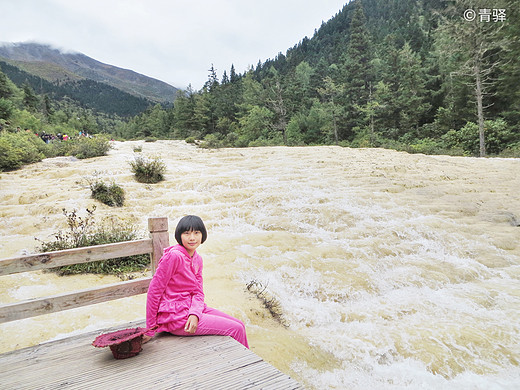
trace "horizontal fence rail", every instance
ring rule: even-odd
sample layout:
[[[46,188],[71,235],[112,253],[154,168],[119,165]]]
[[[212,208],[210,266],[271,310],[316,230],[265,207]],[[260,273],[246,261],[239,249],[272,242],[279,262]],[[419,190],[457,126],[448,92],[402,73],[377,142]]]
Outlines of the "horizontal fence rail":
[[[135,255],[150,253],[152,252],[152,239],[141,239],[143,240],[130,241],[86,247],[28,255],[0,260],[0,276],[17,273],[51,268],[110,259]]]
[[[142,254],[150,254],[152,272],[154,272],[165,247],[169,246],[168,225],[167,218],[149,218],[148,223],[151,238],[138,240],[56,251],[5,259],[0,259],[0,276],[77,264],[99,261]],[[83,290],[46,297],[32,299],[0,306],[0,323],[12,321],[108,301],[146,293],[152,277],[147,277]]]
[[[87,289],[71,293],[56,295],[49,297],[26,300],[26,301],[0,306],[0,323],[18,320],[35,316],[52,313],[60,311],[132,296],[146,293],[152,277],[148,277],[104,286],[95,288]]]

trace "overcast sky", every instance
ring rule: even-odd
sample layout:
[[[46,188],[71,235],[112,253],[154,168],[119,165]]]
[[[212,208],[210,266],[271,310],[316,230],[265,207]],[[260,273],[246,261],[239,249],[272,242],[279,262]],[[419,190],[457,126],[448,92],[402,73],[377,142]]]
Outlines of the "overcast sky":
[[[224,69],[228,74],[232,63],[238,73],[243,73],[250,66],[274,57],[280,52],[284,53],[307,35],[310,39],[318,28],[336,14],[348,0],[115,0],[0,0],[0,42],[34,42],[50,44],[61,49],[80,52],[99,61],[138,72],[158,79],[180,88],[186,88],[190,83],[198,91],[207,79],[209,69],[213,63],[220,80]]]

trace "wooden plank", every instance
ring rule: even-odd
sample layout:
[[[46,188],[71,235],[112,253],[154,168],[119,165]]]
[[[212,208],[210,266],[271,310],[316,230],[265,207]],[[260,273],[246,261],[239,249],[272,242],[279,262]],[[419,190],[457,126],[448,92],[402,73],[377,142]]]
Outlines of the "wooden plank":
[[[86,247],[22,256],[14,258],[0,259],[0,276],[29,271],[52,268],[62,266],[103,260],[141,254],[151,253],[153,248],[151,239],[144,239],[140,240],[130,241]]]
[[[167,334],[159,335],[143,346],[143,351],[133,358],[118,360],[113,358],[109,348],[95,348],[90,345],[97,335],[116,329],[112,328],[52,342],[0,355],[0,373],[2,389],[101,389],[112,388],[133,389],[263,389],[267,387],[281,390],[302,389],[301,385],[273,367],[230,337],[217,336],[178,337]],[[118,329],[130,328],[145,325],[141,322],[122,325]]]
[[[148,229],[150,233],[153,247],[151,253],[151,265],[152,273],[154,273],[157,268],[160,258],[162,257],[164,248],[168,247],[169,245],[168,219],[165,217],[158,218],[148,218]]]
[[[108,301],[145,293],[147,292],[151,277],[117,283],[70,293],[56,295],[49,297],[28,300],[21,302],[0,306],[0,323],[12,321],[74,308]]]

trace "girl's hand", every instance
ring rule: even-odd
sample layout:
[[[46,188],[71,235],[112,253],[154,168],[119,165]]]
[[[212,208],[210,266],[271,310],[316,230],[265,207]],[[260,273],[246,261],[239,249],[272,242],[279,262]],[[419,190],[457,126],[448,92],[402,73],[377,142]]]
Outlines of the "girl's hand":
[[[189,316],[184,329],[186,333],[188,333],[192,334],[196,332],[199,320],[197,316],[195,315],[191,315]]]
[[[153,338],[152,336],[144,335],[142,337],[142,344],[146,343],[152,339]]]

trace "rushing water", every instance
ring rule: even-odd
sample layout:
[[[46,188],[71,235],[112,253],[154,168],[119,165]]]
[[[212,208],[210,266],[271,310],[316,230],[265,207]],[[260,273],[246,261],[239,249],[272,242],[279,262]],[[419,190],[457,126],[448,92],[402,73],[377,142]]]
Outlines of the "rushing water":
[[[66,224],[61,208],[83,210],[93,204],[87,181],[97,178],[115,182],[125,188],[127,199],[123,209],[97,205],[96,218],[115,215],[142,228],[145,235],[148,217],[168,216],[171,232],[179,218],[188,213],[202,216],[210,233],[207,241],[199,250],[205,261],[205,292],[209,304],[245,320],[253,352],[312,389],[514,389],[520,386],[520,159],[482,159],[416,155],[376,149],[352,149],[333,147],[224,149],[215,151],[198,149],[183,142],[161,141],[155,143],[117,142],[107,157],[81,161],[70,158],[48,159],[15,172],[0,174],[0,258],[34,251],[36,238],[47,240]],[[59,337],[144,318],[144,295],[108,303],[0,325],[1,352]],[[49,273],[36,272],[0,277],[0,303],[5,303],[117,281],[117,277],[79,276],[61,278]],[[154,185],[139,184],[133,179],[128,162],[135,157],[134,146],[143,145],[142,154],[160,156],[169,169],[165,181]],[[272,318],[257,297],[245,288],[253,281],[265,288],[264,295],[278,303],[284,325]]]

